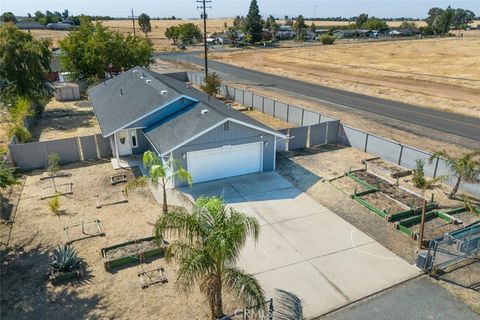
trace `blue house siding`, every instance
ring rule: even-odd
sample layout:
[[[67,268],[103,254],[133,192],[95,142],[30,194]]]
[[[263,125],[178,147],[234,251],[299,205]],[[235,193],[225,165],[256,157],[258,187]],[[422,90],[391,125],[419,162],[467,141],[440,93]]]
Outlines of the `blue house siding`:
[[[275,139],[276,137],[270,134],[232,122],[228,122],[229,130],[225,130],[223,124],[172,152],[175,159],[181,160],[183,167],[188,170],[186,158],[186,153],[188,152],[222,147],[228,145],[235,145],[251,143],[263,141],[263,171],[270,171],[274,170],[275,152]]]
[[[192,105],[196,102],[187,98],[183,97],[178,100],[167,105],[148,116],[133,123],[126,128],[146,128],[155,124],[163,120],[173,114],[187,107]]]

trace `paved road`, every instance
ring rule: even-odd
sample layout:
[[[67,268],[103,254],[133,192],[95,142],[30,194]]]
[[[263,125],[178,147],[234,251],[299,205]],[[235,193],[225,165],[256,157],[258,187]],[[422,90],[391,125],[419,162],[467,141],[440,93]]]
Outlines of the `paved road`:
[[[430,109],[355,93],[326,87],[252,70],[241,68],[215,61],[209,60],[209,69],[219,73],[224,79],[247,83],[284,90],[294,94],[301,95],[325,101],[328,105],[335,105],[364,111],[405,122],[471,139],[475,141],[480,141],[480,118],[470,117],[462,115]],[[157,57],[161,58],[193,63],[203,66],[205,61],[197,57],[198,51],[188,53],[180,53],[158,54]]]
[[[476,314],[445,289],[434,283],[425,277],[421,277],[395,287],[369,298],[359,302],[351,306],[321,318],[325,320],[369,320],[373,319],[382,320],[425,320],[429,319],[442,320],[472,320],[480,318],[479,314]]]

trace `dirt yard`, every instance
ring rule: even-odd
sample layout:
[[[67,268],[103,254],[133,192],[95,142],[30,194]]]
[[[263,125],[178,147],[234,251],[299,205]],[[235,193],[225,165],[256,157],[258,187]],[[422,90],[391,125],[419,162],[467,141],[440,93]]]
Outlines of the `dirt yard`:
[[[96,134],[100,134],[100,129],[97,122],[92,108],[88,100],[83,100],[68,102],[59,102],[52,98],[45,108],[44,114],[39,118],[35,122],[31,129],[32,139],[38,141],[66,138]]]
[[[480,117],[480,105],[477,98],[480,93],[480,74],[476,71],[480,65],[480,59],[476,53],[480,48],[480,31],[469,31],[476,35],[472,37],[376,42],[341,43],[331,46],[320,46],[290,49],[277,49],[220,53],[216,53],[210,58],[251,69],[258,70],[332,87],[407,103]]]
[[[55,217],[47,208],[46,200],[40,200],[44,192],[44,188],[52,184],[50,179],[40,180],[44,175],[40,170],[26,174],[26,182],[21,195],[7,250],[2,245],[1,294],[1,319],[134,319],[207,319],[208,305],[197,289],[188,297],[177,290],[174,284],[177,267],[166,263],[163,258],[151,260],[143,267],[147,270],[162,266],[169,281],[165,284],[157,284],[141,290],[140,279],[136,274],[143,269],[138,264],[111,272],[104,271],[101,248],[136,239],[151,236],[153,225],[161,212],[161,206],[156,203],[150,191],[140,189],[129,192],[128,203],[96,208],[95,196],[118,191],[125,187],[121,184],[110,186],[109,176],[117,173],[109,162],[79,163],[63,167],[65,172],[72,176],[56,179],[57,184],[73,182],[73,195],[61,196],[61,215]],[[69,284],[54,286],[47,283],[48,264],[50,251],[67,240],[62,228],[84,222],[92,221],[99,218],[105,236],[73,242],[73,247],[87,264],[87,271],[84,277]],[[234,301],[228,294],[226,298],[226,310],[235,310]],[[3,237],[9,226],[1,224]],[[124,171],[131,180],[134,174],[129,171]],[[6,242],[8,238],[2,238],[2,243]],[[80,235],[80,228],[75,232]]]

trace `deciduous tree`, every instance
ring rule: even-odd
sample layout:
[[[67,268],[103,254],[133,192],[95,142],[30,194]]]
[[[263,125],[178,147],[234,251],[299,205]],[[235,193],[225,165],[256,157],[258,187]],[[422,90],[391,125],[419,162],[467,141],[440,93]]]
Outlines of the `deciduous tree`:
[[[30,34],[19,30],[13,25],[6,25],[0,28],[0,100],[6,104],[13,104],[19,95],[34,100],[49,92],[48,88],[42,80],[45,73],[49,71],[51,58],[50,41],[45,39],[37,40],[33,38]]]
[[[151,33],[151,25],[150,18],[147,14],[143,13],[138,17],[138,23],[142,32],[144,32],[146,38],[148,34],[150,31]]]

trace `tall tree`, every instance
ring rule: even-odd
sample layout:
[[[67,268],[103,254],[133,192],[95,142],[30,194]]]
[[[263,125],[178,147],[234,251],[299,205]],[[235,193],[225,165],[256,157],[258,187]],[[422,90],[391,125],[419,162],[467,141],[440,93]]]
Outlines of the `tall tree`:
[[[453,15],[451,24],[454,29],[460,29],[464,28],[475,19],[475,13],[469,10],[462,9],[460,8],[456,8],[458,9],[454,9],[454,13]]]
[[[143,176],[137,179],[128,182],[125,189],[127,196],[130,189],[151,185],[156,189],[161,188],[163,199],[163,205],[162,209],[164,214],[168,213],[167,192],[168,187],[172,184],[174,179],[178,179],[181,181],[186,181],[190,186],[192,182],[192,179],[189,173],[182,166],[180,161],[170,158],[165,162],[161,159],[152,151],[146,151],[143,155],[143,164],[148,173],[148,176]]]
[[[0,16],[0,20],[4,22],[5,23],[11,23],[15,24],[17,23],[17,19],[15,15],[11,12],[5,12]]]
[[[442,35],[447,34],[450,28],[454,14],[454,10],[449,6],[445,10],[441,8],[435,7],[430,9],[428,13],[428,17],[426,19],[427,24],[434,34],[435,35]]]
[[[299,15],[296,19],[294,25],[294,29],[297,35],[296,36],[297,41],[302,41],[305,39],[306,35],[306,26],[305,21],[303,15]]]
[[[258,5],[256,0],[252,0],[250,4],[248,15],[246,17],[243,25],[244,31],[252,43],[255,43],[261,41],[262,24],[262,20],[260,14]]]
[[[437,158],[443,158],[449,171],[450,177],[456,180],[453,188],[449,195],[449,198],[453,198],[458,191],[460,185],[462,181],[473,183],[478,182],[480,175],[480,149],[463,155],[458,157],[453,156],[449,154],[445,151],[438,151],[433,154],[429,159],[429,163],[431,163]]]
[[[69,10],[67,9],[65,9],[62,14],[63,19],[65,20],[69,18]]]
[[[7,104],[12,103],[20,96],[26,97],[34,100],[47,93],[49,89],[42,80],[44,74],[49,71],[51,58],[50,42],[44,39],[40,40],[36,40],[28,33],[19,30],[13,25],[6,25],[0,28],[0,100]]]
[[[151,25],[150,18],[147,14],[143,13],[138,17],[138,23],[142,32],[144,32],[146,38],[148,34],[150,31],[151,33]]]
[[[110,31],[99,23],[92,24],[87,17],[82,17],[80,27],[70,32],[64,39],[59,42],[62,50],[62,65],[76,77],[85,78],[90,80],[101,79],[105,77],[105,73],[110,64],[118,68],[131,68],[137,65],[148,67],[153,61],[153,47],[150,41],[144,37],[134,36],[130,34],[124,35],[118,32]]]
[[[363,28],[363,24],[368,20],[368,14],[364,13],[363,13],[356,17],[355,20],[356,27],[357,29],[361,29]]]
[[[253,276],[236,267],[241,251],[248,237],[252,237],[256,242],[261,228],[257,220],[226,206],[220,199],[214,197],[210,198],[201,197],[196,201],[192,214],[185,212],[174,212],[161,216],[156,223],[155,228],[156,236],[161,239],[170,238],[178,239],[171,242],[166,252],[167,261],[174,259],[179,263],[179,269],[177,275],[176,284],[187,292],[195,285],[199,285],[201,291],[206,297],[210,307],[212,320],[219,319],[224,316],[222,295],[223,289],[227,289],[242,299],[246,306],[257,306],[264,302],[265,298],[264,292],[259,283]]]

